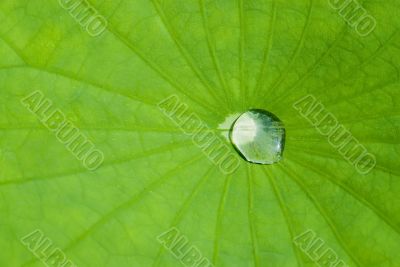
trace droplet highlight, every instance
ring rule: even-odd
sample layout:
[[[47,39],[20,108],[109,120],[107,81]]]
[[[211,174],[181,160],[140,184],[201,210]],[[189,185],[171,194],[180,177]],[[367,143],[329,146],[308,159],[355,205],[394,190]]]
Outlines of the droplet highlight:
[[[275,115],[265,110],[259,109],[250,109],[238,117],[234,122],[230,130],[230,141],[240,155],[247,161],[252,163],[270,165],[278,162],[282,159],[285,142],[285,128],[283,122]]]

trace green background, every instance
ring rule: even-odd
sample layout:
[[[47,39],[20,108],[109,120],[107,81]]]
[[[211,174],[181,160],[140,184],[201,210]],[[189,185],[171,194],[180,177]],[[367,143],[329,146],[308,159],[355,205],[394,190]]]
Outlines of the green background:
[[[56,0],[2,0],[0,7],[0,266],[44,266],[18,239],[39,228],[78,266],[180,266],[180,262],[158,244],[156,237],[174,225],[217,266],[264,266],[291,267],[316,265],[291,240],[310,228],[351,267],[400,266],[400,207],[399,126],[400,2],[396,0],[364,0],[361,5],[378,21],[375,31],[363,38],[324,0],[111,0],[90,2],[108,21],[108,28],[100,37],[92,38]],[[252,108],[266,109],[279,117],[286,124],[287,138],[283,161],[273,166],[252,165],[242,161],[240,168],[232,176],[224,176],[203,154],[157,107],[157,102],[175,93],[214,130],[228,115]],[[98,170],[90,172],[20,103],[19,99],[39,89],[104,152],[105,162]],[[360,175],[291,105],[306,94],[312,94],[327,107],[377,159],[377,165],[369,175]]]

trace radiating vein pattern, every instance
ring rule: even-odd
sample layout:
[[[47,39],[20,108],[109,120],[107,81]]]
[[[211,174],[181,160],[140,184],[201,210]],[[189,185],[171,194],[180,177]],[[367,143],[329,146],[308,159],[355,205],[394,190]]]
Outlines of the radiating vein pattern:
[[[107,27],[100,36],[90,36],[57,1],[4,0],[0,4],[0,206],[0,266],[37,266],[43,260],[18,240],[27,234],[39,229],[78,266],[106,267],[174,267],[199,261],[198,254],[209,260],[208,266],[303,267],[340,265],[339,260],[351,267],[400,267],[400,111],[400,16],[400,2],[395,0],[367,0],[358,2],[376,21],[376,29],[366,37],[357,34],[349,19],[358,10],[332,8],[344,1],[282,0],[83,0],[61,1],[76,6],[75,12],[85,21],[88,3],[107,21]],[[237,154],[229,139],[230,127],[224,124],[250,109],[269,110],[283,122],[286,132],[285,151],[280,162],[273,165],[251,164],[240,158],[238,169],[226,176],[207,156],[218,158],[218,150],[209,145],[215,138],[232,153]],[[95,171],[86,170],[40,121],[21,105],[20,99],[38,89],[104,153],[104,163]],[[293,107],[294,102],[312,94],[376,159],[376,165],[367,175],[360,174],[318,130],[329,126],[329,121],[315,115],[316,127]],[[173,95],[186,104],[173,112],[179,123],[193,130],[194,113],[207,127],[198,132],[201,150],[186,133],[158,109],[157,103]],[[188,241],[178,240],[168,249],[158,242],[157,235],[175,227]],[[307,248],[294,242],[295,238],[306,232],[315,233],[316,241]],[[31,240],[30,246],[40,248],[39,241]],[[184,114],[185,105],[193,114]]]

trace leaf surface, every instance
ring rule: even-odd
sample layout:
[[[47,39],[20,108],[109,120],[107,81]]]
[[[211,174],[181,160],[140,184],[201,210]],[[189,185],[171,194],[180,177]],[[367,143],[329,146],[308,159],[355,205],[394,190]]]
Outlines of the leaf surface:
[[[311,228],[349,266],[400,266],[400,219],[399,72],[400,66],[399,1],[366,0],[361,4],[377,21],[377,28],[365,38],[358,35],[326,1],[312,0],[184,0],[88,1],[109,22],[106,31],[99,37],[91,37],[57,1],[4,0],[0,4],[0,230],[0,266],[41,266],[41,262],[20,242],[20,238],[38,228],[78,266],[179,266],[179,261],[157,241],[156,237],[174,226],[216,266],[316,266],[311,258],[292,242],[295,237]],[[212,129],[216,130],[226,117],[253,108],[265,109],[277,115],[286,125],[287,137],[283,161],[272,166],[252,165],[242,161],[238,170],[231,175],[224,175],[180,129],[158,109],[157,103],[173,94],[177,96]],[[105,162],[94,172],[88,171],[20,101],[37,89],[44,93],[105,155]],[[360,175],[292,105],[307,94],[312,94],[376,157],[377,165],[368,175]]]

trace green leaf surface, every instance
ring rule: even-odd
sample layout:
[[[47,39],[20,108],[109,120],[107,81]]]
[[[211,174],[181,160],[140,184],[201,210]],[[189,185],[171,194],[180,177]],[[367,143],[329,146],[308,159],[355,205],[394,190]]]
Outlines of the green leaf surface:
[[[400,267],[400,113],[400,45],[400,2],[396,0],[364,0],[361,5],[377,20],[377,27],[369,36],[362,37],[324,0],[92,0],[88,2],[109,22],[106,31],[98,37],[91,37],[57,1],[39,0],[2,0],[0,7],[0,266],[43,266],[42,262],[21,243],[20,239],[38,228],[78,266],[139,266],[183,266],[178,259],[155,238],[174,226],[216,266],[269,266],[286,267],[318,265],[292,241],[295,237],[311,228],[348,266],[371,267]],[[226,117],[254,108],[266,109],[284,121],[287,135],[283,161],[267,166],[250,164],[241,159],[239,169],[231,175],[224,175],[180,129],[158,109],[157,103],[174,93],[211,128],[216,130]],[[307,94],[313,94],[376,158],[376,167],[366,175],[360,175],[292,105]],[[105,155],[104,163],[95,171],[88,171],[20,101],[36,90],[43,92]]]

